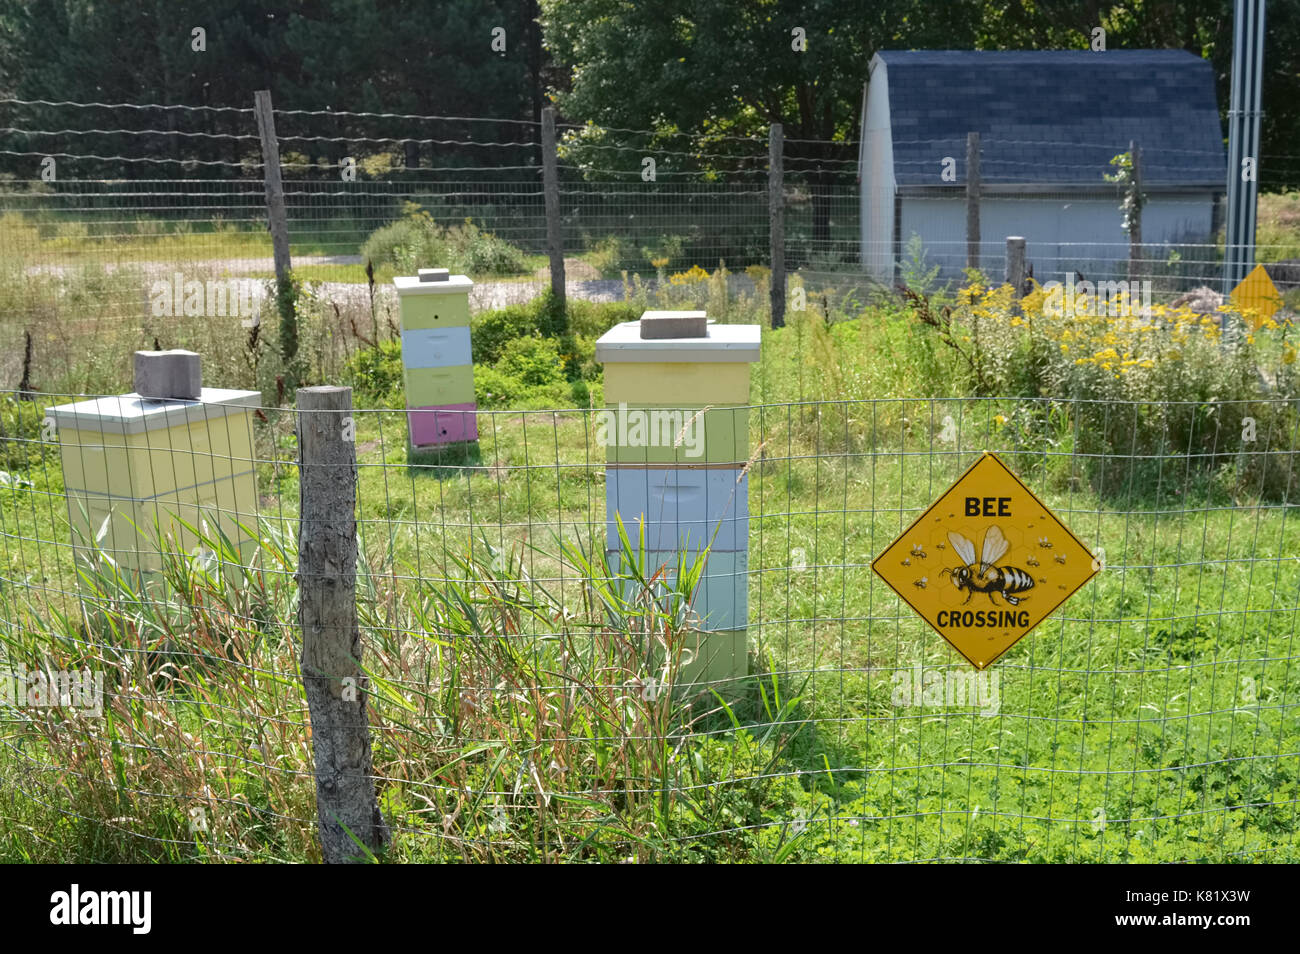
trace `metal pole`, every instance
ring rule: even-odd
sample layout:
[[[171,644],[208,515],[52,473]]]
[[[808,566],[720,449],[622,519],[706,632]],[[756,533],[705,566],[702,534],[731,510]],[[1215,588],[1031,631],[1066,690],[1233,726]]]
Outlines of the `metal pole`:
[[[980,192],[981,184],[980,161],[980,133],[968,131],[966,159],[966,242],[967,246],[966,263],[968,268],[979,269],[980,265]]]
[[[1234,39],[1229,117],[1229,154],[1227,174],[1227,210],[1225,230],[1225,262],[1223,278],[1223,292],[1226,298],[1245,277],[1254,261],[1254,240],[1258,186],[1260,126],[1265,0],[1236,0],[1234,14]],[[1247,159],[1253,160],[1254,174],[1249,181],[1243,181],[1243,161]]]

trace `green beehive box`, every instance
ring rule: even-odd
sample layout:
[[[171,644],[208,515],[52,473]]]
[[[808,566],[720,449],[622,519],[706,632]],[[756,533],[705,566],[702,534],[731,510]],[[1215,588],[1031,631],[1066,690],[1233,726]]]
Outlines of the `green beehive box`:
[[[676,464],[686,466],[746,462],[749,450],[749,407],[672,407],[661,405],[636,405],[621,404],[607,406],[606,413],[596,418],[595,441],[606,447],[606,462],[620,464]]]

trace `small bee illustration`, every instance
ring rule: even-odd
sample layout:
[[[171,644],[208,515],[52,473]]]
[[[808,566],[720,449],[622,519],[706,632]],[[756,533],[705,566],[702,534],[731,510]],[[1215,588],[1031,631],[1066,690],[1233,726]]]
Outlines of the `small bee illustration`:
[[[1040,561],[1032,554],[1026,558],[1026,562],[1027,566],[1034,567],[1040,566]]]
[[[1066,562],[1066,556],[1063,554],[1059,554],[1054,557],[1054,561],[1059,564],[1064,565]]]
[[[911,551],[911,555],[920,559],[925,559],[927,555],[921,544],[914,544]]]
[[[913,581],[913,585],[920,589],[926,589],[928,581],[927,577],[923,576],[918,580]]]
[[[910,558],[905,558],[901,563],[902,566],[910,566],[911,562]]]
[[[1046,536],[1042,536],[1037,540],[1039,548],[1047,549],[1051,549],[1053,545]]]
[[[1044,578],[1038,578],[1038,583],[1040,584],[1044,584],[1044,586],[1047,582],[1048,581]]]
[[[942,542],[936,543],[936,548],[941,551],[946,550],[946,544]]]
[[[950,573],[954,584],[960,590],[969,590],[964,605],[968,604],[976,592],[987,594],[994,606],[999,605],[995,597],[999,592],[1012,607],[1026,598],[1013,595],[1035,587],[1034,578],[1020,568],[1012,566],[995,566],[996,561],[1003,557],[1010,545],[998,526],[990,526],[983,539],[978,563],[973,543],[960,534],[949,532],[948,537],[955,552],[967,565],[953,569],[945,568],[944,573]]]

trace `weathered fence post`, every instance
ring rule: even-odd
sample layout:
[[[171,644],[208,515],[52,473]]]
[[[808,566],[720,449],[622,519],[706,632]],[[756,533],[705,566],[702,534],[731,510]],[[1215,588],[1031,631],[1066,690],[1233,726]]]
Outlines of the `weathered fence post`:
[[[355,512],[357,475],[351,388],[327,386],[296,390],[300,463],[299,590],[299,618],[302,634],[301,669],[312,727],[320,837],[323,858],[328,864],[366,860],[358,842],[374,853],[390,838],[376,798],[368,717],[368,681],[361,667],[361,644],[356,612],[356,564],[358,555]]]
[[[255,94],[255,110],[264,168],[265,193],[269,224],[273,245],[274,266],[278,283],[285,282],[291,267],[286,208],[281,178],[280,162],[270,90],[257,90]]]
[[[785,325],[786,287],[784,229],[783,150],[783,125],[774,122],[770,127],[769,138],[769,218],[771,266],[770,291],[771,328],[779,328]]]
[[[272,238],[277,291],[276,302],[280,320],[280,352],[290,375],[296,377],[294,370],[298,347],[296,302],[291,292],[291,264],[286,212],[272,102],[269,90],[257,90],[255,94],[255,110],[263,160],[265,189],[269,228]]]
[[[1133,198],[1133,204],[1130,210],[1129,231],[1130,244],[1128,277],[1131,282],[1139,280],[1141,267],[1142,225],[1142,207],[1143,203],[1141,161],[1141,150],[1134,141],[1130,141],[1131,170],[1132,178],[1131,187]]]
[[[980,161],[980,134],[976,132],[969,132],[967,138],[966,167],[966,242],[967,246],[966,263],[968,268],[976,269],[980,268],[980,192],[981,184]]]
[[[558,308],[565,310],[566,298],[563,238],[561,226],[554,108],[548,107],[542,111],[542,150],[547,242],[547,246],[550,263],[551,289]]]
[[[1006,240],[1006,264],[1005,281],[1013,287],[1013,298],[1018,299],[1023,296],[1026,273],[1026,239],[1018,236],[1009,236]]]

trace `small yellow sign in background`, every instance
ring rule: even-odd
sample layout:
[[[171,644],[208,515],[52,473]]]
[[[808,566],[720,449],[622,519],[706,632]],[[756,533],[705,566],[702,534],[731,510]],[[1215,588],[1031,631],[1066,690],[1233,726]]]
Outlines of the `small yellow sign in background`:
[[[1256,266],[1230,294],[1230,302],[1239,309],[1249,309],[1255,313],[1249,318],[1253,327],[1257,331],[1264,320],[1271,319],[1281,305],[1281,296],[1268,274],[1263,264]]]
[[[1101,569],[1093,555],[1051,511],[992,453],[985,453],[872,564],[873,571],[977,669],[986,668],[1069,598]]]

